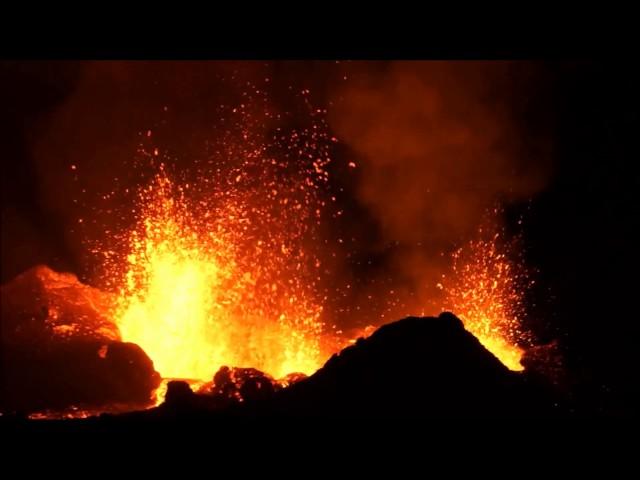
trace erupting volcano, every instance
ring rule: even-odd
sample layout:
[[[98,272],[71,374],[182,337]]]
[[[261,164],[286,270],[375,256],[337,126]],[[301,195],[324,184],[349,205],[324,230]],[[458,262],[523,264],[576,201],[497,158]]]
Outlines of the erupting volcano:
[[[277,170],[291,165],[256,155],[242,162],[242,169],[261,164],[270,181],[248,181],[246,170],[232,170],[232,180],[209,179],[199,183],[178,184],[170,178],[162,162],[151,182],[138,190],[134,227],[116,235],[117,242],[92,248],[93,253],[106,259],[102,270],[111,291],[99,296],[101,302],[91,304],[101,318],[110,318],[122,341],[139,345],[149,357],[163,378],[189,379],[193,385],[205,385],[222,366],[250,367],[284,380],[289,374],[313,374],[330,355],[356,340],[342,337],[322,319],[324,295],[321,291],[321,261],[313,244],[326,202],[314,178],[326,183],[328,176],[318,160],[312,161],[312,173],[303,168],[283,176]],[[493,225],[452,255],[452,272],[437,285],[444,293],[443,309],[458,312],[467,330],[511,370],[522,370],[521,358],[530,339],[519,323],[524,309],[522,298],[528,285],[526,270],[513,247],[508,249]],[[74,322],[57,326],[57,331],[75,331]],[[47,288],[57,289],[46,282],[57,274],[47,273],[41,279]],[[164,381],[156,395],[159,402],[167,389]],[[103,359],[109,347],[105,345],[95,353]],[[64,415],[85,417],[87,413],[82,410]],[[490,222],[499,222],[500,211],[496,209]],[[105,328],[96,322],[95,339]],[[370,326],[357,336],[367,336],[372,330]],[[49,315],[57,315],[57,309],[49,307]],[[35,418],[48,418],[49,414],[36,414]],[[78,283],[76,289],[89,289]]]
[[[131,233],[127,266],[114,317],[124,339],[141,345],[154,361],[157,370],[165,377],[210,380],[214,372],[223,365],[251,366],[280,377],[293,372],[311,373],[320,366],[321,310],[310,284],[305,283],[301,262],[305,261],[303,252],[293,251],[295,238],[285,238],[286,228],[277,233],[283,238],[269,238],[277,226],[264,225],[261,220],[266,213],[263,208],[238,205],[233,195],[227,195],[218,209],[210,210],[208,204],[201,209],[188,203],[166,176],[160,176],[144,193],[144,205],[140,228]],[[261,231],[256,231],[255,223],[262,224]]]
[[[157,163],[158,149],[147,156],[142,148],[145,169],[157,167],[158,173],[138,193],[133,227],[117,236],[119,245],[103,243],[93,248],[94,253],[108,258],[102,275],[107,278],[109,287],[118,294],[113,316],[124,339],[141,345],[164,377],[210,380],[215,372],[224,365],[257,368],[279,378],[291,373],[312,374],[337,344],[321,320],[323,295],[320,286],[323,275],[318,227],[328,205],[325,185],[328,181],[329,145],[332,141],[326,133],[320,110],[310,111],[311,127],[285,132],[278,128],[268,141],[256,131],[256,114],[243,107],[225,110],[237,122],[224,136],[212,158],[200,165],[190,181],[173,179],[162,162]],[[272,114],[266,110],[260,114],[268,117]]]
[[[397,170],[386,156],[395,155],[393,135],[383,150],[385,158],[371,160],[379,151],[378,124],[363,134],[357,122],[345,132],[359,148],[345,149],[339,163],[333,156],[344,140],[328,125],[326,109],[311,107],[308,89],[295,96],[305,114],[274,111],[263,88],[248,82],[240,104],[216,105],[216,129],[200,151],[177,152],[163,146],[165,131],[143,130],[125,169],[127,182],[115,175],[105,191],[91,191],[98,200],[89,203],[74,221],[80,236],[90,221],[95,231],[82,240],[91,264],[82,282],[43,267],[3,287],[3,304],[12,309],[9,336],[20,349],[32,347],[20,322],[28,321],[30,328],[54,329],[42,349],[44,365],[48,349],[65,351],[78,343],[82,358],[89,354],[109,380],[112,362],[135,382],[137,365],[146,380],[136,395],[136,408],[157,405],[166,395],[189,400],[189,388],[168,381],[183,380],[203,392],[243,403],[245,393],[260,398],[307,380],[319,381],[315,375],[348,361],[366,340],[376,353],[380,332],[419,330],[428,344],[429,329],[446,339],[459,338],[464,343],[459,364],[478,358],[478,367],[508,379],[518,378],[526,351],[534,344],[533,335],[524,326],[526,292],[533,285],[518,244],[505,233],[501,208],[492,209],[488,220],[480,218],[487,203],[503,191],[502,164],[498,160],[484,175],[498,178],[493,190],[457,197],[448,190],[467,183],[441,154],[475,167],[467,150],[467,133],[452,125],[451,144],[439,137],[424,148],[419,143],[398,153],[410,165],[427,152],[430,163],[418,181],[406,177],[411,168]],[[343,229],[347,213],[364,208],[345,193],[350,187],[373,213],[361,229]],[[425,327],[415,319],[384,330],[390,311],[394,315],[438,315],[444,311],[454,312]],[[353,96],[363,112],[386,97],[377,91]],[[85,170],[71,163],[66,170],[81,185]],[[81,401],[108,410],[84,391]],[[82,315],[82,337],[70,335],[78,330],[75,315]],[[387,181],[394,183],[394,196],[385,198]],[[36,402],[34,408],[49,415],[45,402]],[[54,409],[76,404],[65,397]],[[401,108],[415,109],[412,102],[401,101]],[[8,295],[19,297],[19,303],[5,302]],[[435,107],[425,110],[428,115],[440,115]],[[369,181],[365,188],[346,185]],[[422,259],[409,267],[406,258]],[[403,248],[411,254],[393,257]],[[383,113],[396,105],[384,103]],[[433,101],[429,88],[424,97]]]
[[[290,260],[305,261],[305,253],[279,224],[265,225],[266,209],[245,206],[228,189],[217,206],[204,202],[190,203],[187,190],[173,184],[162,171],[148,187],[141,190],[139,223],[128,236],[130,252],[126,257],[126,268],[111,270],[121,283],[112,316],[124,340],[140,345],[152,357],[156,369],[166,378],[210,380],[213,372],[225,365],[254,367],[280,378],[298,372],[309,375],[316,371],[329,356],[351,339],[339,340],[336,334],[327,330],[321,320],[322,310],[316,279],[305,275],[300,262],[290,269]],[[521,370],[522,345],[528,340],[519,323],[523,309],[522,298],[525,281],[524,268],[502,251],[498,233],[487,239],[474,240],[453,254],[453,276],[443,279],[446,302],[443,309],[458,312],[466,327],[511,370]],[[259,232],[251,226],[260,224]]]

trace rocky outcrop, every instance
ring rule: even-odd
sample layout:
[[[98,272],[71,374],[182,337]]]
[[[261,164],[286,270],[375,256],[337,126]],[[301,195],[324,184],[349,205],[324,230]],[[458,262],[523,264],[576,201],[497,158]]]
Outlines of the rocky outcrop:
[[[137,345],[120,341],[119,331],[109,317],[112,300],[109,295],[82,283],[72,274],[58,273],[40,265],[24,273],[0,288],[2,331],[2,343],[3,369],[1,407],[4,412],[18,411],[29,413],[37,410],[62,409],[71,407],[92,409],[107,406],[113,409],[116,405],[141,406],[149,404],[154,390],[160,382],[160,378],[147,354]]]

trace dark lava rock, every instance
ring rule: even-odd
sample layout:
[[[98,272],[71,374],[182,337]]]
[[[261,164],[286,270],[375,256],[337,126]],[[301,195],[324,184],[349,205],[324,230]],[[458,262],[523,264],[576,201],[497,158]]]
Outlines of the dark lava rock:
[[[109,295],[81,283],[74,275],[57,273],[46,267],[40,266],[27,271],[0,288],[2,331],[3,392],[0,401],[0,409],[5,412],[17,411],[58,410],[74,407],[84,409],[107,407],[112,408],[122,404],[122,408],[141,407],[150,404],[153,390],[160,384],[159,374],[154,370],[152,362],[143,350],[135,344],[121,342],[118,329],[107,316],[111,300]]]
[[[154,419],[175,418],[220,421],[262,418],[273,419],[312,417],[335,419],[374,418],[511,418],[552,417],[568,415],[569,410],[559,402],[558,392],[538,374],[510,371],[471,334],[465,330],[461,321],[451,313],[443,313],[438,317],[408,318],[383,326],[370,336],[336,354],[316,373],[285,388],[278,388],[271,378],[254,369],[221,368],[214,378],[213,399],[228,399],[215,405],[209,400],[186,411],[167,408],[164,413],[141,414]],[[256,386],[262,382],[271,382],[276,392]],[[247,395],[247,401],[232,400]]]
[[[254,368],[231,368],[223,365],[214,376],[212,394],[217,397],[220,397],[234,403],[238,401],[249,402],[253,402],[263,400],[272,397],[278,386],[277,382],[270,376]]]
[[[272,400],[245,407],[245,414],[262,416],[314,416],[355,418],[360,417],[403,417],[412,418],[552,416],[561,414],[555,394],[537,377],[533,378],[524,373],[510,371],[471,334],[465,330],[461,321],[451,313],[443,313],[438,318],[427,317],[421,318],[411,317],[383,326],[368,338],[364,339],[336,354],[314,375],[276,394]]]
[[[195,396],[195,394],[191,389],[187,382],[183,381],[170,381],[167,385],[167,390],[164,403],[170,408],[182,408],[187,407],[193,404]]]

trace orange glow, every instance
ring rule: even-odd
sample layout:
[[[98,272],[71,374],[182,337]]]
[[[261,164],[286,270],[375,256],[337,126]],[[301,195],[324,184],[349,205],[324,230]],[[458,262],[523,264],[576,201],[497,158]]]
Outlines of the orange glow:
[[[256,368],[278,379],[296,371],[309,375],[315,372],[331,354],[350,342],[345,338],[337,339],[322,322],[323,305],[331,301],[323,282],[331,272],[322,261],[337,255],[321,232],[322,222],[336,198],[322,188],[328,184],[329,144],[336,139],[327,136],[326,124],[314,116],[312,128],[288,132],[277,128],[273,138],[263,138],[257,116],[246,111],[242,121],[233,122],[242,132],[228,131],[214,147],[212,157],[194,160],[192,169],[180,176],[168,173],[172,162],[156,145],[147,144],[140,150],[145,158],[142,170],[147,176],[150,168],[160,172],[140,191],[134,208],[135,224],[127,232],[125,242],[115,247],[111,237],[107,248],[99,248],[105,256],[105,284],[118,297],[114,318],[124,341],[137,343],[151,358],[157,371],[164,377],[209,381],[221,366]],[[443,280],[446,301],[444,307],[462,318],[467,329],[511,369],[521,369],[520,292],[509,261],[496,250],[496,238],[488,242],[476,242],[454,254],[454,275]],[[241,115],[234,109],[225,114]]]
[[[75,407],[71,407],[61,411],[48,410],[34,413],[28,415],[29,420],[52,420],[75,419],[82,419],[103,413],[103,410],[98,411],[94,410],[85,410]]]
[[[157,371],[165,378],[186,378],[208,381],[222,365],[257,368],[279,379],[294,371],[312,375],[341,344],[325,330],[320,319],[322,307],[313,282],[301,274],[301,263],[310,260],[285,224],[261,223],[259,234],[246,227],[254,218],[270,214],[227,195],[219,203],[205,204],[205,212],[188,199],[183,188],[176,186],[162,170],[140,196],[142,207],[138,226],[131,231],[124,284],[119,293],[115,318],[123,340],[139,344],[151,358]],[[510,370],[523,370],[520,361],[528,338],[520,325],[523,310],[522,295],[526,280],[521,265],[510,259],[497,233],[482,237],[453,253],[453,275],[443,277],[444,307],[460,317],[469,331]],[[294,217],[297,228],[304,228],[303,219]],[[319,259],[311,259],[315,267],[319,267]],[[281,199],[280,207],[290,201]],[[247,236],[253,239],[248,247]]]
[[[301,255],[285,236],[288,232],[272,227],[263,231],[269,238],[256,238],[251,248],[243,250],[246,216],[245,206],[226,201],[203,214],[187,200],[182,191],[162,172],[142,194],[143,207],[140,224],[130,235],[124,286],[120,289],[116,318],[123,340],[139,344],[151,358],[157,371],[164,377],[210,380],[219,367],[225,365],[254,367],[278,377],[294,372],[313,373],[322,361],[319,343],[321,306],[314,301],[311,286],[290,275],[286,262],[301,260],[295,255]],[[267,247],[269,243],[281,245],[279,249]]]
[[[470,242],[453,254],[453,271],[450,277],[443,276],[443,284],[438,286],[444,289],[445,299],[444,309],[455,313],[463,322],[466,329],[470,332],[509,369],[516,371],[524,370],[520,362],[524,352],[522,345],[528,345],[529,337],[521,326],[522,316],[524,311],[523,296],[528,280],[522,263],[514,260],[508,245],[500,242],[502,236],[492,230],[484,231],[480,229],[481,238]]]

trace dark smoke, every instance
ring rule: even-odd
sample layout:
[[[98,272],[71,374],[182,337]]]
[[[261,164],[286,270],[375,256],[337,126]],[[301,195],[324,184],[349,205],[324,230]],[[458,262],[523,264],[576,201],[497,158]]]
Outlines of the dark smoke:
[[[398,315],[416,313],[415,308],[424,307],[426,299],[434,299],[438,294],[434,287],[451,260],[444,254],[474,235],[486,212],[498,203],[504,205],[529,198],[544,187],[550,172],[550,154],[547,139],[533,135],[523,116],[527,108],[527,76],[534,72],[533,66],[507,62],[394,62],[386,64],[375,63],[355,64],[351,78],[333,93],[334,107],[331,111],[331,123],[340,139],[351,148],[351,156],[357,166],[356,198],[367,210],[377,228],[374,249],[381,251],[393,246],[386,256],[386,275],[403,282],[409,293],[413,291],[422,299]],[[530,149],[532,141],[537,141],[536,148]],[[494,220],[501,224],[502,219],[498,216]]]

